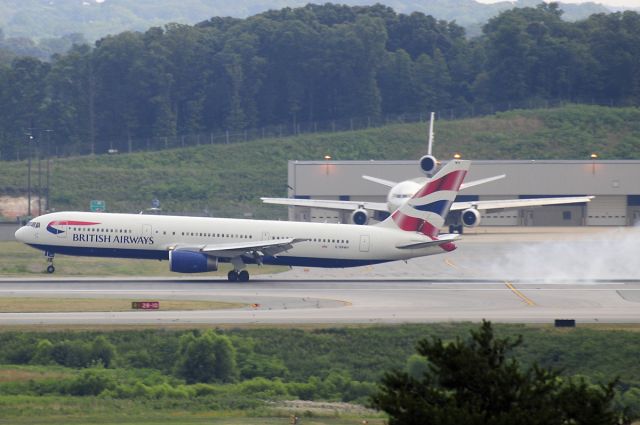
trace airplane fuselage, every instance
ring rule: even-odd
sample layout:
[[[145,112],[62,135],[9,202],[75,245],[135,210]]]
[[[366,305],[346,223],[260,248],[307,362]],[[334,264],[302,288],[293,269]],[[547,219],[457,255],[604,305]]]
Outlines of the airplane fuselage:
[[[443,248],[437,245],[418,249],[397,248],[401,246],[432,240],[422,234],[384,227],[337,224],[193,217],[75,212],[58,212],[37,217],[15,234],[17,239],[33,247],[51,254],[167,260],[171,250],[184,246],[195,247],[295,238],[305,240],[294,245],[288,250],[273,256],[266,255],[259,261],[265,264],[320,267],[352,267],[443,253]],[[245,263],[256,262],[252,257],[242,257]]]

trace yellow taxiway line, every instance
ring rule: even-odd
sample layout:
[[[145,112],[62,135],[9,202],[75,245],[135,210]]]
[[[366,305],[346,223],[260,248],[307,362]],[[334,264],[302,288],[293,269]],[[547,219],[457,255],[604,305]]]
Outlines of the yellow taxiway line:
[[[525,303],[530,306],[534,306],[537,304],[530,299],[517,289],[511,282],[505,281],[505,285]]]
[[[536,306],[535,302],[533,301],[517,289],[512,283],[508,281],[504,281],[505,285],[517,296],[525,303],[529,306]],[[450,267],[455,268],[459,268],[454,262],[447,258],[445,258],[444,263]]]
[[[446,264],[451,267],[456,268],[457,268],[457,265],[450,260],[448,259],[444,259],[445,264]]]

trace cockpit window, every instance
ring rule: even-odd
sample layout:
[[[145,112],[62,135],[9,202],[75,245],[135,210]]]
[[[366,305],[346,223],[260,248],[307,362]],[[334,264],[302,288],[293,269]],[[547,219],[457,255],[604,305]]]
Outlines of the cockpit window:
[[[31,221],[27,223],[27,226],[35,228],[40,228],[40,223],[38,222]]]

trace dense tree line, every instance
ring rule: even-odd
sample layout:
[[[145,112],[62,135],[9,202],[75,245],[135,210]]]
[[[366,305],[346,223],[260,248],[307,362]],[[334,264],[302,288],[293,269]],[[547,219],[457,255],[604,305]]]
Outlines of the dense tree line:
[[[168,22],[194,24],[209,16],[225,16],[244,18],[278,7],[303,7],[309,0],[236,0],[232,2],[213,2],[209,0],[95,0],[77,1],[3,0],[0,4],[0,24],[11,38],[29,37],[39,40],[64,36],[71,32],[83,34],[90,42],[109,34],[115,34],[129,30],[142,30]],[[434,0],[424,3],[407,0],[385,0],[384,4],[404,13],[419,12],[428,13],[441,19],[454,20],[469,30],[471,34],[478,35],[482,24],[502,11],[514,7],[534,6],[540,0],[519,0],[511,2],[481,3],[474,0]],[[585,18],[594,13],[607,13],[613,11],[602,4],[590,3],[575,4],[562,3],[566,19],[572,21]],[[340,4],[355,5],[362,4],[361,0],[342,0]]]
[[[127,32],[97,40],[95,46],[77,45],[66,54],[55,56],[51,62],[21,56],[0,69],[0,157],[10,158],[27,133],[51,138],[55,144],[85,146],[89,152],[105,152],[114,140],[136,141],[151,138],[172,138],[176,135],[251,128],[284,123],[295,126],[300,121],[326,121],[348,117],[364,117],[532,99],[601,100],[634,105],[640,101],[640,15],[633,12],[594,15],[575,24],[564,21],[556,3],[507,11],[489,21],[480,38],[467,40],[464,29],[454,22],[440,21],[421,13],[399,14],[386,6],[352,7],[328,4],[266,12],[246,19],[214,18],[194,26],[174,24],[141,32]]]
[[[80,331],[48,332],[5,332],[0,334],[0,364],[4,371],[16,370],[23,379],[8,379],[0,382],[0,402],[8,403],[4,397],[53,395],[98,396],[109,399],[188,400],[209,410],[219,408],[240,409],[258,406],[259,400],[292,399],[367,402],[372,394],[374,405],[390,414],[390,423],[435,423],[511,424],[516,423],[609,424],[626,406],[630,417],[640,417],[640,397],[637,362],[638,340],[631,331],[577,329],[570,332],[503,324],[494,330],[486,322],[479,331],[468,332],[476,325],[454,325],[448,324],[326,329],[245,329],[180,331],[162,330],[92,332]],[[616,375],[621,375],[619,381],[610,382]]]

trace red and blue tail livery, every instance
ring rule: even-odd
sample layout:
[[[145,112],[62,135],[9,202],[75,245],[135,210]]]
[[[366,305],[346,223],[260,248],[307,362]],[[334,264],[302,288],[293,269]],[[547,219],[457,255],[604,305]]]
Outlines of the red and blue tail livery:
[[[444,225],[445,219],[468,171],[470,166],[470,161],[452,160],[444,167],[406,202],[392,214],[391,219],[401,230],[421,233],[435,240],[440,228]]]

